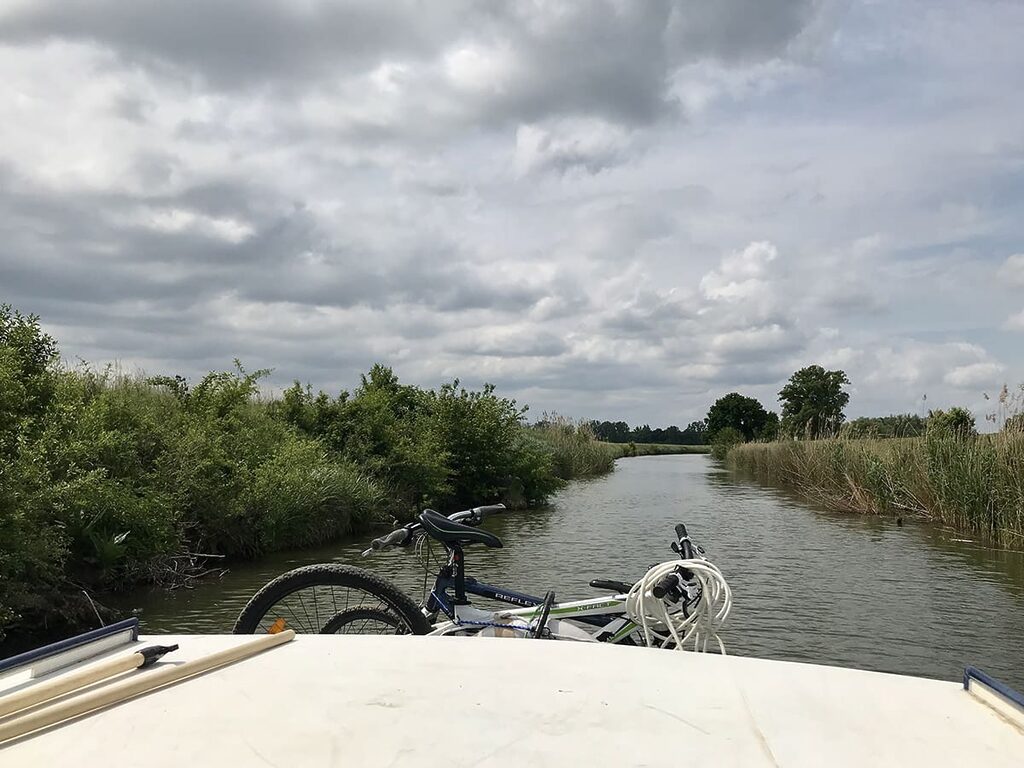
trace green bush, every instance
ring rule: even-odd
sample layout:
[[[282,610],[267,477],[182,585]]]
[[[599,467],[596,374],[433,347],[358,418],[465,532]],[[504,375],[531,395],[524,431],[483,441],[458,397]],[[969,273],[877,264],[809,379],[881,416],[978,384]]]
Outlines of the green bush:
[[[380,491],[358,468],[344,460],[332,459],[319,443],[292,437],[284,444],[273,458],[258,467],[243,495],[242,503],[248,517],[254,520],[254,552],[309,546],[330,541],[357,529],[371,521],[382,502]]]
[[[720,459],[724,459],[732,448],[745,442],[744,434],[737,429],[732,427],[724,427],[715,432],[711,442],[711,453],[714,458]]]
[[[296,383],[272,409],[280,418],[306,434],[319,439],[333,452],[361,466],[381,487],[390,512],[405,518],[427,504],[438,504],[450,494],[449,476],[451,472],[445,447],[435,427],[430,393],[415,387],[401,384],[391,369],[375,364],[352,395],[346,392],[333,399],[321,392],[314,396],[311,390]]]
[[[281,420],[325,444],[332,451],[362,468],[380,487],[390,513],[404,519],[425,506],[449,509],[476,503],[487,503],[514,497],[514,502],[540,503],[557,488],[562,471],[555,459],[559,449],[548,440],[538,440],[524,425],[524,410],[511,400],[497,396],[491,384],[478,391],[468,391],[456,381],[431,391],[400,383],[390,367],[374,366],[353,393],[343,392],[334,398],[295,383],[270,410]],[[595,444],[593,436],[588,430],[577,442]],[[598,447],[602,461],[611,462]]]
[[[933,434],[942,435],[947,435],[956,439],[964,440],[976,436],[975,417],[966,409],[959,407],[953,407],[946,411],[938,409],[929,412],[927,423],[927,431]]]

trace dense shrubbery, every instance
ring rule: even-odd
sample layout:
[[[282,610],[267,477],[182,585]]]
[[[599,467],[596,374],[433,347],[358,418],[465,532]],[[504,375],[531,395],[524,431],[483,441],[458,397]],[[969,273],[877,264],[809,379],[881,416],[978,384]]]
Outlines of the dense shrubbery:
[[[272,408],[301,433],[321,440],[336,453],[364,466],[383,488],[390,512],[404,517],[426,504],[445,509],[460,505],[501,500],[511,488],[525,503],[541,502],[557,488],[559,479],[574,477],[554,471],[555,458],[559,458],[564,447],[550,434],[524,428],[525,411],[512,400],[498,397],[489,384],[481,391],[472,392],[460,387],[457,381],[432,391],[401,384],[390,369],[376,365],[353,393],[342,392],[336,399],[295,384]]]
[[[953,407],[945,411],[941,410],[930,411],[927,423],[927,433],[942,434],[956,439],[965,440],[977,435],[975,417],[967,409],[959,407]]]
[[[720,459],[724,459],[733,447],[742,444],[746,441],[746,436],[739,430],[730,426],[720,428],[716,431],[712,439],[711,448],[711,453],[714,458]]]
[[[425,504],[447,509],[463,504],[504,500],[523,505],[542,501],[567,478],[610,470],[612,459],[587,429],[561,422],[536,429],[524,425],[524,410],[487,387],[475,393],[454,383],[432,392],[399,383],[392,370],[376,365],[354,392],[332,397],[297,385],[269,403],[258,396],[258,381],[265,372],[212,372],[191,388],[182,377],[139,378],[60,366],[56,342],[41,331],[37,321],[0,306],[0,640],[7,629],[69,628],[93,610],[82,592],[117,588],[141,581],[164,581],[179,574],[178,558],[187,552],[249,558],[270,550],[322,543],[389,514],[406,517]]]

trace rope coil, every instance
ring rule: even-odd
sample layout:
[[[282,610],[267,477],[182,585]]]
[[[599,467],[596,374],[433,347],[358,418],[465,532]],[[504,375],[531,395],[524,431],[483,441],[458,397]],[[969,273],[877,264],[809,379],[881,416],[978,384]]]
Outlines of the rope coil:
[[[702,559],[668,561],[654,566],[633,587],[627,595],[626,611],[631,620],[642,627],[647,646],[664,648],[673,642],[675,650],[685,650],[692,639],[692,651],[706,652],[710,640],[715,641],[721,654],[726,655],[725,646],[718,633],[728,616],[732,606],[732,594],[724,575],[712,562]],[[690,606],[689,616],[677,605],[654,596],[652,590],[662,578],[683,567],[693,573],[694,581],[699,585],[700,596],[695,606]]]

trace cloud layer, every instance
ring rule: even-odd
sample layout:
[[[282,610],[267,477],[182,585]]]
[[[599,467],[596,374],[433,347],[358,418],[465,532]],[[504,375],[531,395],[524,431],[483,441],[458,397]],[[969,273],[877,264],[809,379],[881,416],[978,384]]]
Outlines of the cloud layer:
[[[1024,12],[1016,3],[980,3],[976,13],[957,3],[844,4],[816,1],[513,3],[251,2],[243,14],[228,2],[26,2],[0,5],[0,299],[41,315],[69,356],[191,376],[239,357],[250,367],[273,367],[276,386],[297,378],[328,389],[351,386],[372,361],[390,362],[403,377],[429,386],[456,376],[469,383],[492,381],[535,407],[579,416],[681,424],[701,416],[715,396],[738,388],[770,403],[792,369],[813,362],[845,368],[854,382],[851,413],[879,413],[958,403],[983,411],[982,391],[1024,379],[1024,89],[1017,76],[1024,62],[1017,38]]]

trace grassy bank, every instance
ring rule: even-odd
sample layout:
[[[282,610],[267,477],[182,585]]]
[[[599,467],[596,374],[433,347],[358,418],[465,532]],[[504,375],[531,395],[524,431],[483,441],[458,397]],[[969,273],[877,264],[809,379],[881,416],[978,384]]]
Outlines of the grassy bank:
[[[0,642],[6,633],[54,636],[96,622],[89,597],[141,583],[179,583],[225,561],[255,558],[269,551],[320,544],[392,517],[408,518],[425,505],[448,511],[469,504],[502,501],[522,507],[541,503],[567,480],[611,471],[614,461],[588,428],[567,421],[529,427],[524,409],[489,387],[473,392],[454,382],[432,390],[401,384],[389,368],[374,366],[356,390],[332,396],[297,384],[277,398],[262,397],[258,382],[265,372],[214,371],[192,385],[179,377],[150,378],[61,366],[55,341],[40,331],[38,322],[0,306]]]
[[[726,463],[761,480],[796,490],[807,498],[833,509],[870,513],[914,516],[964,531],[1019,545],[1024,538],[1024,434],[1003,433],[959,438],[942,432],[909,439],[794,441],[740,445],[729,450]]]

